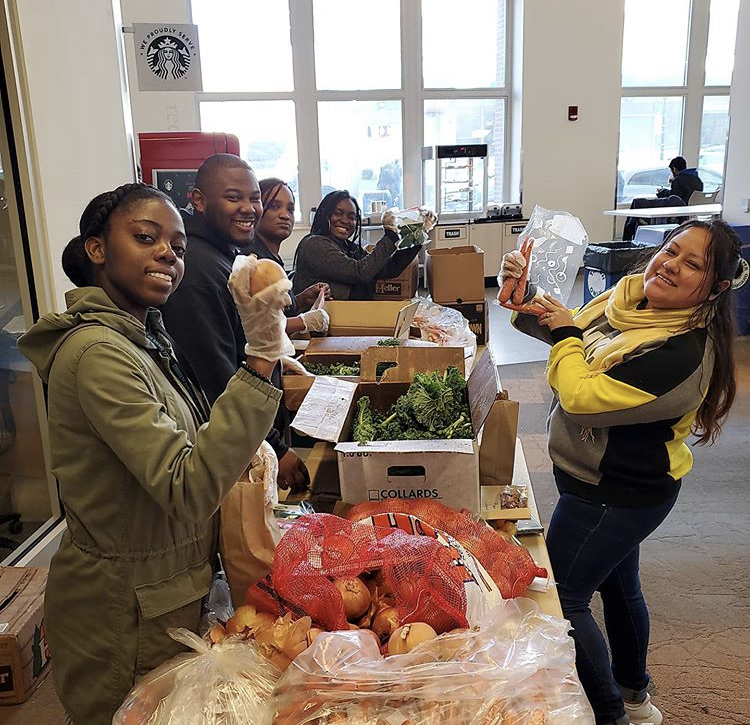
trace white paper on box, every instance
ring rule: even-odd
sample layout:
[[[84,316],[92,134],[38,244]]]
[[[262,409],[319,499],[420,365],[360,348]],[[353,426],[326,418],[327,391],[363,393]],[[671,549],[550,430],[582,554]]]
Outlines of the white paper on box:
[[[329,376],[317,376],[296,414],[292,427],[299,432],[317,439],[332,442],[338,442],[341,438],[346,421],[348,412],[357,387],[356,383]]]

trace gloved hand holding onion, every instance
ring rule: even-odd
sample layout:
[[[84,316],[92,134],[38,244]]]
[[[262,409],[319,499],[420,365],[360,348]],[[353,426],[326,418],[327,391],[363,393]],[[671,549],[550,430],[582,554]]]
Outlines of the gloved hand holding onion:
[[[276,361],[285,356],[294,356],[294,348],[285,331],[286,321],[283,310],[291,304],[289,293],[292,285],[282,267],[272,260],[258,258],[254,255],[238,255],[234,261],[228,285],[238,311],[246,340],[245,354],[271,361]]]

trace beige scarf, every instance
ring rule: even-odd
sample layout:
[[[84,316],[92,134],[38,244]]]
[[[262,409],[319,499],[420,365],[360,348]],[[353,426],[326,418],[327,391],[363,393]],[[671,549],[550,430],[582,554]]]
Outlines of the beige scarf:
[[[638,305],[645,299],[643,274],[634,274],[622,278],[616,286],[600,295],[579,310],[574,319],[575,324],[584,331],[596,320],[605,315],[610,326],[621,332],[612,339],[604,339],[596,349],[588,363],[591,372],[603,372],[620,363],[629,353],[642,346],[660,342],[675,335],[689,331],[688,323],[696,307],[670,310],[644,308],[639,310]],[[698,327],[706,326],[703,321]]]

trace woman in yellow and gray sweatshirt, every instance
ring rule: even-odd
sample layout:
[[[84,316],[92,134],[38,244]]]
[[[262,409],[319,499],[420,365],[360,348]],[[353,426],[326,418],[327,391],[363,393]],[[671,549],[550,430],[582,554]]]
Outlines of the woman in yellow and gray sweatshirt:
[[[529,284],[524,300],[535,299],[546,311],[538,317],[518,313],[512,322],[519,330],[552,343],[546,375],[555,395],[548,422],[549,451],[560,496],[549,526],[547,543],[564,614],[573,626],[578,672],[599,724],[662,723],[662,717],[645,690],[650,680],[646,667],[649,619],[639,580],[639,545],[666,517],[676,501],[682,479],[692,468],[692,454],[685,441],[692,432],[701,444],[714,441],[735,397],[731,285],[739,260],[739,239],[725,222],[688,222],[674,229],[642,273],[628,276],[575,313]],[[590,613],[590,601],[595,590],[601,593],[611,660],[603,636]],[[525,260],[514,251],[504,257],[501,277],[520,277]]]

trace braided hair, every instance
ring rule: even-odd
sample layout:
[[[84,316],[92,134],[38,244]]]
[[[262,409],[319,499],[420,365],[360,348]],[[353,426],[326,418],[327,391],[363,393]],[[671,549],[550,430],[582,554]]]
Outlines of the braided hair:
[[[310,235],[315,235],[330,236],[330,218],[339,202],[347,199],[353,202],[356,212],[357,218],[355,231],[350,241],[355,242],[360,242],[362,220],[360,208],[355,197],[350,194],[347,190],[337,190],[329,193],[324,197],[317,208],[310,230]]]
[[[141,183],[129,183],[120,186],[113,190],[98,195],[89,202],[82,214],[79,223],[79,235],[69,241],[62,254],[62,264],[63,270],[70,280],[78,287],[90,286],[94,284],[94,267],[85,249],[85,241],[92,237],[99,237],[108,235],[111,216],[116,209],[128,210],[140,200],[154,198],[162,200],[177,208],[171,198],[153,186]]]

